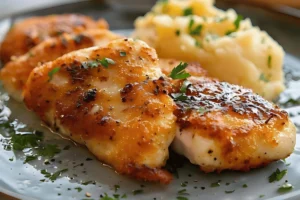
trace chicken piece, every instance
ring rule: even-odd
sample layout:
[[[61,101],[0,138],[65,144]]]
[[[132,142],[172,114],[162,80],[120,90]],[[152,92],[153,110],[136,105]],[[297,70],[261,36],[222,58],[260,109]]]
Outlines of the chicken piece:
[[[19,56],[24,54],[30,50],[30,49],[46,39],[50,37],[55,37],[60,35],[63,33],[78,33],[83,31],[87,29],[107,29],[108,25],[106,21],[102,19],[95,21],[89,17],[83,15],[75,14],[66,14],[62,15],[54,15],[39,17],[34,17],[26,19],[18,23],[14,24],[7,34],[5,38],[0,47],[0,58],[3,63],[10,61],[13,56]]]
[[[162,183],[169,183],[172,177],[169,173],[161,168],[168,158],[168,148],[174,138],[176,129],[176,118],[173,113],[175,105],[165,89],[168,85],[158,66],[158,59],[155,51],[143,42],[130,39],[119,39],[111,42],[105,48],[94,47],[72,52],[61,57],[52,62],[47,63],[33,70],[26,84],[24,91],[24,101],[28,108],[36,113],[48,126],[79,143],[84,145],[102,161],[114,167],[117,172],[148,181],[158,181]]]
[[[51,61],[63,55],[72,51],[89,47],[96,46],[103,46],[107,44],[112,40],[121,38],[122,37],[113,33],[108,30],[102,29],[91,29],[77,34],[68,34],[66,33],[58,37],[50,38],[47,39],[31,49],[29,52],[19,57],[14,60],[9,62],[1,69],[0,74],[0,78],[6,90],[12,97],[18,101],[22,101],[22,91],[25,84],[29,76],[31,71],[36,67],[46,62]]]
[[[185,156],[189,159],[191,163],[199,165],[204,172],[231,170],[247,171],[253,168],[264,166],[274,161],[288,157],[293,151],[296,139],[296,129],[293,123],[289,119],[288,114],[284,111],[255,94],[251,90],[235,85],[210,79],[205,78],[189,78],[189,82],[181,83],[175,92],[171,94],[178,107],[175,111],[178,126],[176,135],[172,147],[176,152]]]

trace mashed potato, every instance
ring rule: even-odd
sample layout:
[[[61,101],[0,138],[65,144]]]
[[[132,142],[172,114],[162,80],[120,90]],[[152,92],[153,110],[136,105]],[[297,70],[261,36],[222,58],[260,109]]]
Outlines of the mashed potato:
[[[282,67],[283,63],[284,52],[281,46],[270,37],[266,32],[262,31],[257,27],[253,27],[249,19],[244,19],[233,10],[223,11],[213,7],[213,0],[170,0],[168,1],[161,1],[156,4],[151,11],[143,17],[138,18],[135,23],[136,29],[133,37],[143,40],[156,49],[161,58],[173,58],[185,61],[198,61],[208,71],[210,75],[224,81],[244,86],[252,89],[257,93],[269,100],[275,99],[284,88]]]

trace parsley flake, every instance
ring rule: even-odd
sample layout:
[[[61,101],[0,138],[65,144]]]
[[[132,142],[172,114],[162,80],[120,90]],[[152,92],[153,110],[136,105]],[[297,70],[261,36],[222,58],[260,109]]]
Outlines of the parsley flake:
[[[186,16],[193,15],[193,8],[190,7],[183,10],[183,16]]]
[[[59,150],[57,146],[57,145],[48,144],[48,145],[39,149],[38,148],[38,153],[40,156],[44,156],[49,158],[53,158],[55,154],[57,154],[61,152],[60,148]]]
[[[133,193],[133,195],[137,195],[142,193],[145,192],[141,189],[137,189],[139,190],[134,190]]]
[[[175,32],[176,36],[180,36],[181,33],[180,30],[176,30]]]
[[[180,200],[188,200],[188,198],[180,196],[179,196],[175,199]]]
[[[115,63],[115,61],[109,58],[103,58],[102,60],[98,60],[98,62],[105,68],[109,68],[107,67],[111,64],[114,65]]]
[[[259,198],[262,198],[266,195],[260,195]]]
[[[177,192],[179,193],[176,194],[183,195],[190,195],[188,194],[186,189],[183,189]]]
[[[58,67],[53,68],[51,71],[48,72],[49,80],[50,82],[53,78],[54,74],[55,74],[60,71],[60,68]]]
[[[247,184],[242,184],[244,185],[241,187],[246,188],[249,186]]]
[[[180,64],[174,68],[173,69],[170,74],[169,77],[171,77],[173,79],[185,79],[191,76],[190,74],[185,71],[185,70],[188,65],[189,64],[180,62]]]
[[[278,192],[282,193],[287,192],[293,189],[293,186],[291,184],[287,183],[283,184],[278,190]]]
[[[51,181],[55,181],[61,174],[68,171],[68,169],[63,169],[61,170],[60,170],[52,174],[49,178]]]
[[[204,25],[199,24],[201,25],[198,25],[194,28],[193,29],[191,28],[189,33],[191,34],[189,35],[197,36],[198,34],[198,37],[201,33],[203,26]]]
[[[216,181],[218,182],[211,183],[210,187],[219,187],[220,185],[220,181]]]
[[[82,188],[81,187],[80,187],[73,188],[79,192],[83,191],[82,190]]]
[[[270,54],[268,57],[268,67],[271,68],[272,66],[272,56]]]
[[[120,188],[120,186],[118,185],[114,185],[114,189],[116,193]]]
[[[225,191],[226,194],[229,194],[235,192],[235,190],[231,190],[233,191]]]
[[[238,15],[234,22],[235,29],[231,30],[226,32],[226,35],[230,35],[231,33],[235,32],[239,29],[240,25],[240,22],[244,19],[242,15]]]
[[[23,161],[24,164],[37,159],[38,156],[36,155],[30,155],[26,156],[24,163]]]
[[[287,174],[287,170],[286,169],[281,171],[277,168],[275,172],[272,173],[269,177],[269,181],[270,183],[275,181],[279,181]]]
[[[36,134],[14,134],[11,139],[13,149],[15,150],[19,150],[20,151],[26,149],[24,148],[34,147],[38,146],[38,144],[42,139],[42,134],[41,136],[40,132],[36,132]]]

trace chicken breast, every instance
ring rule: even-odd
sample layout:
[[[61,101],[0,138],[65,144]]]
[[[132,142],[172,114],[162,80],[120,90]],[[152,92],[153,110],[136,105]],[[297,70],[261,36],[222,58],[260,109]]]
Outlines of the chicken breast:
[[[183,155],[189,159],[191,163],[198,165],[205,172],[228,170],[232,170],[247,171],[253,168],[264,166],[274,161],[288,157],[293,152],[296,139],[296,129],[293,123],[289,119],[288,114],[277,106],[265,100],[248,89],[245,89],[239,86],[211,79],[206,77],[200,78],[190,78],[188,82],[181,81],[178,88],[171,95],[178,106],[175,111],[178,126],[176,136],[172,145],[173,149],[178,153]]]
[[[72,52],[61,57],[52,62],[47,63],[33,70],[27,82],[24,92],[24,101],[28,108],[36,113],[48,126],[79,143],[84,145],[102,161],[110,165],[119,173],[129,175],[138,179],[150,181],[158,181],[162,183],[170,183],[171,175],[161,168],[168,158],[168,148],[174,138],[176,129],[176,118],[173,114],[175,106],[173,101],[168,95],[166,90],[168,83],[158,67],[158,60],[155,50],[151,49],[143,42],[130,39],[119,39],[111,42],[105,47],[94,47]]]
[[[65,33],[60,36],[46,39],[36,46],[32,48],[29,52],[9,62],[1,69],[0,74],[0,78],[6,90],[12,97],[18,101],[22,101],[22,91],[31,71],[36,67],[48,61],[52,61],[61,56],[72,51],[94,46],[103,46],[107,44],[112,40],[121,38],[122,37],[113,33],[108,30],[102,29],[91,29],[77,34],[69,34]]]
[[[7,34],[2,43],[0,47],[0,57],[2,62],[5,63],[9,61],[15,56],[19,56],[27,53],[30,49],[46,39],[50,37],[55,37],[60,35],[63,33],[78,33],[83,31],[87,29],[107,29],[108,25],[106,21],[102,19],[95,21],[89,17],[83,15],[75,14],[65,14],[63,15],[53,15],[38,17],[34,17],[26,19],[13,25]]]

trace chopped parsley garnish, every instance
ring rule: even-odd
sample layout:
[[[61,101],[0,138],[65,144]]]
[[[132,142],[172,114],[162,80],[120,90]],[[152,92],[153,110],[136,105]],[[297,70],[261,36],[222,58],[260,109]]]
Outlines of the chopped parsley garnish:
[[[120,186],[118,185],[114,185],[114,189],[116,193],[120,188]]]
[[[240,22],[244,19],[242,15],[238,15],[235,21],[234,22],[234,23],[236,30],[240,27]]]
[[[48,157],[49,158],[53,158],[55,154],[57,154],[61,152],[60,148],[59,150],[57,146],[58,145],[47,144],[49,145],[44,146],[46,147],[40,147],[42,148],[38,149],[38,154],[42,156]]]
[[[185,182],[183,182],[181,183],[181,187],[186,187],[188,183],[186,180]]]
[[[191,76],[190,74],[185,71],[185,69],[188,65],[189,64],[180,62],[180,64],[174,68],[173,69],[170,74],[169,77],[171,77],[173,79],[185,79]]]
[[[235,190],[231,190],[233,191],[225,191],[226,194],[229,194],[235,192]]]
[[[242,184],[244,185],[241,187],[246,188],[249,186],[247,184]]]
[[[195,41],[195,46],[201,48],[203,47],[200,41],[196,40]]]
[[[286,183],[282,185],[278,190],[278,192],[282,193],[287,192],[293,189],[293,187],[290,183]]]
[[[73,188],[79,192],[83,191],[82,190],[82,188],[81,187],[80,187]]]
[[[182,93],[186,93],[187,89],[191,84],[192,83],[187,80],[185,80],[182,85],[180,89],[181,94]]]
[[[106,192],[105,194],[104,192],[104,196],[99,200],[119,200],[117,198],[113,197],[109,197]]]
[[[52,174],[49,178],[51,181],[55,181],[61,174],[68,171],[68,169],[63,169],[61,170],[60,170]]]
[[[238,15],[234,22],[235,29],[233,30],[228,31],[227,30],[226,35],[230,35],[231,33],[235,32],[239,29],[240,25],[240,22],[244,19],[242,15]]]
[[[83,68],[87,69],[90,68],[95,68],[99,66],[100,65],[101,65],[105,68],[109,68],[108,67],[111,63],[112,65],[115,64],[115,61],[111,60],[113,59],[107,58],[102,58],[104,59],[99,60],[101,59],[97,59],[93,61],[89,61],[83,62],[82,63]]]
[[[259,80],[260,80],[267,83],[268,81],[269,83],[269,81],[265,75],[266,74],[262,73],[259,78]]]
[[[127,196],[128,195],[124,194],[120,197],[123,198],[127,198]]]
[[[179,196],[175,199],[180,200],[188,200],[188,198],[180,196]]]
[[[180,30],[176,30],[175,32],[176,36],[180,36],[181,33]]]
[[[25,163],[38,159],[36,158],[39,156],[35,155],[29,155],[27,156],[26,157],[26,158],[24,162]]]
[[[220,181],[216,181],[218,182],[211,183],[210,187],[219,187],[220,185]]]
[[[39,141],[43,140],[42,139],[42,136],[40,132],[36,132],[36,134],[16,134],[12,135],[11,142],[12,142],[12,146],[14,150],[20,150],[20,151],[26,148],[33,147],[39,146],[38,145]]]
[[[190,7],[183,10],[183,16],[186,16],[193,15],[193,8]]]
[[[113,65],[115,64],[115,61],[109,58],[102,58],[104,59],[100,60],[99,61],[103,67],[108,68],[108,67],[110,64]]]
[[[260,195],[259,198],[262,198],[266,195]]]
[[[287,170],[286,169],[281,171],[277,168],[275,172],[272,173],[269,177],[269,181],[270,183],[275,181],[279,181],[287,174]]]
[[[50,82],[53,78],[54,74],[60,71],[60,68],[58,67],[53,68],[51,71],[48,72],[49,80]]]
[[[191,30],[191,29],[194,24],[194,19],[192,17],[189,22],[188,29]]]
[[[268,57],[268,67],[271,68],[272,66],[272,56],[270,54]]]
[[[188,98],[185,94],[181,93],[172,93],[171,96],[174,100],[175,101],[184,101],[188,99]]]
[[[142,193],[145,192],[141,189],[137,189],[139,190],[134,190],[133,193],[133,195],[137,195]]]
[[[195,36],[195,35],[199,36],[201,33],[203,26],[204,25],[199,24],[201,25],[198,25],[194,28],[193,29],[191,28],[189,32],[191,36],[192,35]]]
[[[91,180],[91,181],[82,182],[81,184],[84,185],[94,184],[96,182],[94,181]]]
[[[12,157],[8,159],[10,160],[8,161],[12,161],[11,162],[15,159]]]
[[[126,56],[126,52],[122,51],[120,51],[120,55],[121,57],[125,57]]]
[[[41,171],[41,172],[45,177],[50,179],[51,181],[55,181],[61,174],[68,171],[68,169],[66,169],[60,170],[52,174],[48,172],[44,169],[42,170]]]
[[[176,194],[183,195],[190,195],[188,194],[186,189],[183,189],[177,192],[179,193]]]

